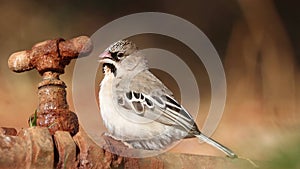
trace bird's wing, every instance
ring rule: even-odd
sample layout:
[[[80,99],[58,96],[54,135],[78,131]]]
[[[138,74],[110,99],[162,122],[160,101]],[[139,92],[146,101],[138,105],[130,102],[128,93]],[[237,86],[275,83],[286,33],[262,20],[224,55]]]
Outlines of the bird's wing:
[[[129,88],[133,91],[146,94],[150,94],[154,92],[160,92],[173,96],[173,94],[159,79],[148,70],[144,70],[136,75],[131,79]]]
[[[161,123],[165,125],[170,125],[180,129],[184,130],[193,135],[193,132],[197,133],[199,131],[191,115],[174,99],[171,91],[156,77],[152,73],[147,70],[136,75],[130,82],[129,91],[124,92],[123,96],[119,97],[118,103],[124,108],[128,110],[132,113],[134,113],[142,117]]]

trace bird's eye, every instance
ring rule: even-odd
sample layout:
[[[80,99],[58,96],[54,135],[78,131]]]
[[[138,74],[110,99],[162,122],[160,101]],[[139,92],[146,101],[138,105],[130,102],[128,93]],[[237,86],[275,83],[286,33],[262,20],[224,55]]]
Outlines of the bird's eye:
[[[117,54],[116,52],[111,52],[111,56],[114,58],[116,58]]]
[[[124,57],[124,53],[119,53],[118,52],[117,57],[120,58]]]

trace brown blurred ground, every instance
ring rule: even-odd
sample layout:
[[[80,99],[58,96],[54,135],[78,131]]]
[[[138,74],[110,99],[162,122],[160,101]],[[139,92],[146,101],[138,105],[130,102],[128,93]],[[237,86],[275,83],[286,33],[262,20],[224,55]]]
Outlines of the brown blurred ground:
[[[91,35],[99,28],[112,20],[134,12],[156,11],[174,14],[188,20],[200,28],[212,42],[219,54],[224,65],[227,81],[227,102],[223,118],[213,137],[244,156],[259,159],[265,158],[273,149],[298,133],[299,129],[300,93],[299,89],[300,79],[299,73],[300,59],[300,35],[298,31],[300,27],[299,13],[297,7],[300,3],[287,1],[233,0],[211,1],[173,1],[169,0],[139,1],[92,1],[88,2],[78,1],[25,1],[15,2],[0,0],[0,7],[0,126],[16,127],[18,128],[27,127],[27,118],[34,112],[37,103],[36,88],[41,77],[35,71],[18,74],[11,72],[7,66],[7,60],[10,54],[16,51],[30,48],[35,43],[41,41],[58,37],[69,38],[81,35]],[[154,35],[142,35],[133,38],[141,48],[150,47],[158,47],[172,51],[183,58],[191,67],[194,73],[199,75],[197,80],[201,94],[201,106],[197,121],[201,127],[208,112],[210,93],[210,87],[207,75],[202,64],[196,61],[193,53],[182,44],[173,39]],[[183,142],[172,151],[191,153],[223,155],[206,145],[199,144],[194,140],[188,140]],[[67,67],[66,74],[61,77],[68,86],[68,99],[73,111],[71,87],[74,62]],[[175,85],[170,87],[176,89]]]

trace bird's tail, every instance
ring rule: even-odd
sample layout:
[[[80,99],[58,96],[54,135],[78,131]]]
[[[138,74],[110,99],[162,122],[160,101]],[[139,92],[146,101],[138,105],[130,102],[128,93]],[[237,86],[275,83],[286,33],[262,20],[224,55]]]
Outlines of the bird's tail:
[[[209,144],[223,152],[230,158],[236,158],[238,157],[233,151],[219,143],[211,138],[201,133],[198,135],[196,135],[197,138]]]

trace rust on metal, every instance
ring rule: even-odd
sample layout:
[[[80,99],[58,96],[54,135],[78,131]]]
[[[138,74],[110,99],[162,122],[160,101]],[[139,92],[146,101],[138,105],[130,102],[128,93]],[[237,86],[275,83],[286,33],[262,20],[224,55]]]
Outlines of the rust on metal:
[[[12,136],[16,136],[17,134],[17,130],[14,128],[0,127],[0,136],[2,134],[3,135]]]
[[[57,131],[54,135],[55,146],[57,150],[58,154],[58,161],[55,161],[56,168],[59,169],[72,168],[72,169],[77,167],[78,163],[76,159],[76,146],[69,132],[61,131]]]
[[[65,72],[64,71],[65,66],[69,64],[71,60],[77,58],[80,54],[84,55],[91,51],[92,47],[91,40],[85,36],[81,36],[69,40],[65,40],[61,38],[40,42],[33,46],[31,50],[22,51],[14,53],[11,55],[8,61],[8,65],[11,70],[15,72],[22,72],[36,69],[43,78],[38,87],[38,96],[39,104],[37,110],[37,117],[36,121],[38,126],[47,127],[52,135],[58,130],[67,131],[73,136],[78,132],[79,128],[78,119],[75,113],[69,110],[69,107],[66,98],[66,84],[58,77]]]
[[[9,135],[9,136],[0,134],[0,168],[10,169],[29,168],[43,168],[47,169],[53,168],[54,160],[54,150],[52,138],[47,128],[33,127],[32,128],[24,129],[19,132],[18,135],[14,136]]]

